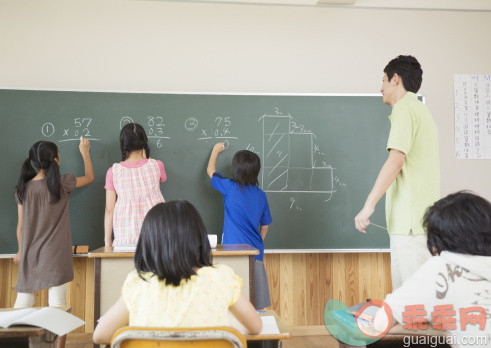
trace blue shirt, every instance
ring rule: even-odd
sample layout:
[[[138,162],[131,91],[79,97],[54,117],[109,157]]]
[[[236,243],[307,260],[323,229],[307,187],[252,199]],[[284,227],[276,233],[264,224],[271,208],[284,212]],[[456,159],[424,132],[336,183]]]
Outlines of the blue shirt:
[[[219,172],[215,172],[211,181],[212,187],[222,193],[224,201],[224,222],[223,229],[222,244],[247,244],[257,248],[261,253],[254,257],[262,262],[264,251],[264,244],[259,231],[259,225],[264,226],[269,225],[272,221],[266,195],[260,188],[254,185],[245,186],[242,191],[240,185],[229,179],[223,177]]]

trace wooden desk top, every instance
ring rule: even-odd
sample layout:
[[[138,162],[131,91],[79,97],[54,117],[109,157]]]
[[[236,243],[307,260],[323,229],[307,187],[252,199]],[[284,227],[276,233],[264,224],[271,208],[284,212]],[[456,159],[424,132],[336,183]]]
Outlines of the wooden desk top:
[[[404,325],[399,323],[394,326],[390,328],[386,335],[381,339],[385,341],[392,339],[390,338],[395,338],[400,337],[399,338],[406,336],[450,336],[451,334],[447,331],[435,329],[432,328],[431,325],[428,325],[427,329],[418,329],[417,331],[406,329],[402,326]]]
[[[291,339],[291,333],[288,327],[278,316],[273,310],[267,310],[259,315],[264,316],[274,316],[279,330],[280,334],[266,335],[252,335],[244,334],[244,336],[247,341],[264,340],[272,340]]]
[[[212,256],[252,256],[260,254],[258,250],[246,244],[228,244],[224,245],[217,245],[217,247],[212,249]],[[134,258],[134,251],[128,252],[114,252],[112,247],[102,247],[92,251],[88,255],[89,258]]]
[[[3,329],[5,328],[0,328],[0,339],[5,338],[26,337],[30,337],[43,336],[46,332],[46,330],[42,328],[29,326],[16,326],[11,328]]]
[[[44,328],[29,326],[16,326],[9,328],[5,329],[0,327],[0,338],[23,337],[32,337],[45,335],[46,331]],[[71,313],[71,306],[63,306],[61,307],[55,307],[65,311]],[[19,310],[14,308],[0,308],[0,311],[6,311]],[[44,307],[34,307],[36,309],[40,309]]]

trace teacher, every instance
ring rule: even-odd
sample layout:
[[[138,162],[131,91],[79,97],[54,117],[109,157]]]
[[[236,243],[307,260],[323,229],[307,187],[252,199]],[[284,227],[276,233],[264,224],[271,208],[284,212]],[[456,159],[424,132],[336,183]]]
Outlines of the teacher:
[[[422,83],[422,69],[417,59],[412,56],[404,56],[400,55],[388,63],[384,70],[383,84],[381,90],[384,103],[392,106],[392,113],[389,117],[391,125],[387,146],[389,154],[362,209],[355,218],[356,229],[365,234],[376,205],[382,196],[386,193],[386,216],[388,232],[390,237],[391,267],[392,283],[393,289],[400,287],[404,280],[409,277],[431,256],[426,245],[426,236],[421,222],[426,209],[440,198],[440,177],[438,131],[432,115],[424,103],[418,100],[416,95]]]

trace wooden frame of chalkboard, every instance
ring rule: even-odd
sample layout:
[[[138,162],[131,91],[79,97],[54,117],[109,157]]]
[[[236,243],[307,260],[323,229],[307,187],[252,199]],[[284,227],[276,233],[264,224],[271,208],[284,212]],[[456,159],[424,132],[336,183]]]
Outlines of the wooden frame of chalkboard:
[[[386,252],[388,247],[387,232],[374,227],[365,236],[354,229],[353,218],[361,207],[386,157],[385,144],[388,134],[390,109],[381,102],[380,94],[348,93],[257,93],[77,90],[0,88],[0,116],[13,131],[1,141],[9,142],[0,147],[2,158],[11,158],[12,164],[1,169],[7,179],[0,188],[0,203],[7,233],[0,234],[0,253],[9,254],[16,251],[15,233],[16,213],[12,197],[20,166],[31,144],[42,139],[57,142],[62,152],[62,173],[70,172],[82,176],[83,169],[76,142],[78,135],[92,136],[91,152],[96,172],[96,183],[75,191],[70,202],[73,243],[89,245],[93,249],[103,244],[104,180],[105,172],[112,164],[120,160],[118,135],[125,116],[143,125],[149,135],[152,157],[164,160],[169,180],[161,186],[166,199],[187,199],[194,203],[203,216],[209,233],[220,234],[223,221],[222,196],[211,188],[206,173],[206,165],[213,143],[226,140],[230,149],[219,156],[217,169],[227,176],[231,175],[231,159],[234,151],[245,148],[258,153],[262,161],[260,184],[268,195],[273,221],[265,243],[266,253],[341,252]],[[382,201],[375,212],[373,222],[385,226]]]

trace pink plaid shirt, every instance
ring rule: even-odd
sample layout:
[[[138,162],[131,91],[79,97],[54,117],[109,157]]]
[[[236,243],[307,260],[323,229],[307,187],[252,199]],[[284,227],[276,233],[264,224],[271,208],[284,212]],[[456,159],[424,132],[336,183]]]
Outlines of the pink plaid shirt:
[[[162,174],[158,160],[150,159],[144,164],[137,167],[128,167],[116,162],[112,167],[112,183],[117,196],[113,218],[114,246],[134,246],[137,244],[143,220],[147,212],[155,205],[165,201],[160,190],[160,182],[165,180],[165,170]]]

